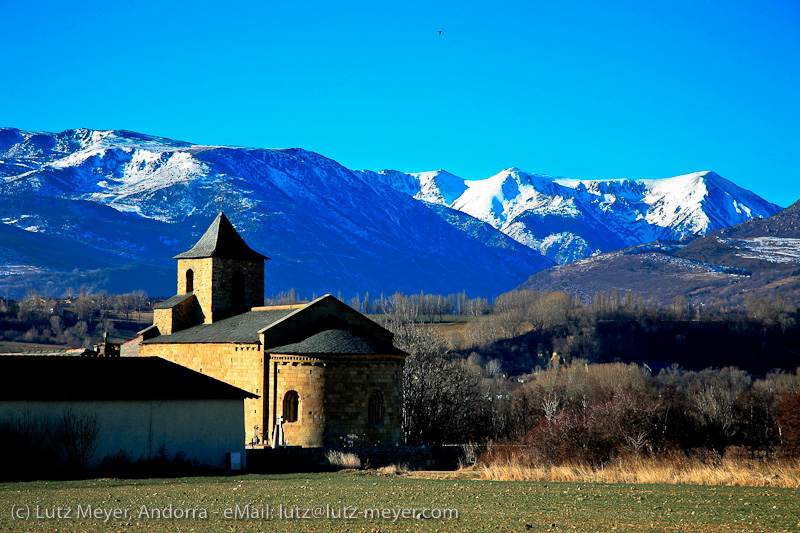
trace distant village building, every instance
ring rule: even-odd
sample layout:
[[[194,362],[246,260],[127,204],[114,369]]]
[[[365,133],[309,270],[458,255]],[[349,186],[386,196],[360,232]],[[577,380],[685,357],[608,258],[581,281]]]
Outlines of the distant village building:
[[[329,295],[303,304],[264,307],[264,261],[268,258],[250,248],[221,212],[193,248],[177,256],[177,295],[155,307],[153,326],[139,333],[139,355],[162,357],[260,396],[245,400],[245,420],[248,443],[255,437],[261,443],[315,447],[340,442],[348,435],[357,435],[364,444],[397,444],[401,438],[402,378],[405,353],[393,346],[391,332]]]
[[[121,347],[123,343],[119,342],[113,342],[109,340],[108,332],[105,332],[102,342],[95,345],[93,350],[97,355],[99,357],[121,357]]]
[[[255,398],[250,393],[181,366],[158,358],[0,356],[0,421],[19,418],[36,421],[37,429],[43,431],[46,425],[56,423],[68,412],[83,422],[92,422],[97,428],[96,446],[91,452],[87,466],[96,469],[106,457],[119,456],[121,452],[133,460],[156,458],[164,453],[171,459],[182,451],[186,459],[213,468],[228,468],[232,452],[244,462],[245,452],[242,436],[245,430],[243,404],[246,398]],[[39,438],[48,438],[43,432]]]

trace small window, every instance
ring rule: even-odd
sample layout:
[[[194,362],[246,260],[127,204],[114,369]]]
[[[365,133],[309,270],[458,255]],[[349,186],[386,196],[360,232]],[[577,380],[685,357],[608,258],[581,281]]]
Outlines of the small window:
[[[368,395],[367,402],[367,422],[371,425],[382,425],[383,421],[383,402],[381,394],[377,391],[373,391]]]
[[[245,284],[244,275],[240,272],[235,272],[232,277],[232,302],[235,307],[244,306],[245,300]]]
[[[193,291],[193,279],[194,275],[192,269],[188,269],[186,272],[186,288],[185,293],[188,293]]]
[[[297,392],[292,390],[287,392],[284,397],[283,404],[283,417],[285,422],[297,422],[299,409],[299,397]]]

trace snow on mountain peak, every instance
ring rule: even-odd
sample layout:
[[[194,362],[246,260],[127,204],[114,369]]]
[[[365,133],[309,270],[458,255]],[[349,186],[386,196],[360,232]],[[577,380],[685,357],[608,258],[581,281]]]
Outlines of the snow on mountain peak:
[[[385,184],[393,178],[414,185],[416,195],[422,182],[441,193],[442,201],[459,194],[451,188],[467,188],[463,181],[443,171],[418,177],[391,171],[378,174],[352,171],[319,154],[297,148],[281,150],[201,146],[128,132],[79,130],[48,134],[3,129],[0,133],[0,213],[1,227],[36,236],[41,240],[10,239],[0,245],[0,254],[25,257],[26,266],[47,268],[56,282],[80,286],[87,275],[89,284],[108,283],[121,292],[142,288],[162,295],[174,289],[174,267],[171,257],[199,237],[222,205],[249,243],[272,256],[269,293],[295,288],[305,295],[343,290],[346,294],[387,291],[454,293],[465,289],[487,297],[512,289],[534,271],[553,265],[551,261],[481,222],[443,206],[440,214]],[[125,269],[132,260],[141,263],[137,271],[145,272],[139,288]],[[57,245],[58,254],[40,253],[42,248]],[[111,273],[98,282],[98,268]],[[156,277],[160,288],[152,289]]]
[[[410,175],[415,177],[419,183],[419,192],[413,197],[427,202],[450,206],[457,198],[463,194],[467,187],[464,180],[441,169],[436,171],[428,172],[414,173]]]
[[[405,175],[412,178],[404,182],[399,172],[392,180],[393,184],[405,183],[397,189],[424,201],[449,206],[490,224],[523,244],[530,246],[551,258],[564,262],[619,247],[646,243],[658,239],[678,239],[742,222],[750,218],[770,216],[781,209],[710,171],[696,172],[669,178],[646,180],[613,179],[609,180],[581,180],[528,173],[512,166],[488,178],[480,180],[464,180],[448,174],[445,181],[441,171]]]
[[[192,209],[190,196],[207,190],[218,196],[222,180],[233,180],[249,189],[262,188],[278,198],[326,198],[334,207],[353,203],[353,196],[370,189],[386,198],[384,191],[398,192],[421,201],[453,209],[496,228],[518,242],[562,263],[601,252],[663,239],[675,240],[777,213],[780,208],[708,170],[669,178],[649,180],[581,180],[527,173],[513,166],[483,180],[465,180],[444,170],[410,173],[393,170],[352,172],[324,156],[298,148],[276,150],[203,146],[120,130],[70,130],[57,134],[33,133],[7,128],[0,130],[0,158],[15,162],[2,168],[1,186],[16,192],[55,191],[76,199],[91,199],[122,211],[136,211],[147,217],[172,221],[186,216],[176,206]],[[458,217],[442,209],[435,211],[451,223]]]

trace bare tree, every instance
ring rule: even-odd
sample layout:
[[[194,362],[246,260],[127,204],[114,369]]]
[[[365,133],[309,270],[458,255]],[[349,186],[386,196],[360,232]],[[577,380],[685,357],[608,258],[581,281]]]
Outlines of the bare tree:
[[[476,429],[480,427],[477,416],[482,398],[478,374],[467,365],[465,361],[442,354],[428,352],[409,356],[404,369],[404,407],[403,411],[405,440],[409,443],[424,444],[466,442],[474,438]]]
[[[96,449],[99,432],[98,416],[95,412],[87,410],[78,410],[68,406],[62,412],[55,425],[53,437],[61,452],[61,456],[65,465],[72,468],[83,469],[87,468],[88,464]]]

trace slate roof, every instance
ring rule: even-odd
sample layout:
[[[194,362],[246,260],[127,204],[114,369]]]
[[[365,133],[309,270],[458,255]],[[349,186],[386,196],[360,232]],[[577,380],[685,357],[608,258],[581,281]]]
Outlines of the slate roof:
[[[140,332],[143,338],[142,344],[257,343],[262,340],[260,332],[264,331],[264,351],[268,353],[297,354],[347,354],[408,355],[391,343],[393,335],[382,327],[367,319],[330,295],[326,295],[310,303],[297,306],[259,308],[208,324],[201,324],[166,335],[148,336],[155,326]],[[352,322],[347,319],[348,314],[362,317]],[[322,306],[316,311],[304,312],[316,305]]]
[[[163,400],[210,400],[258,398],[258,396],[190,369],[157,357],[117,358],[99,358],[0,356],[0,401],[105,401],[126,400],[130,401]]]
[[[371,339],[346,329],[332,328],[320,331],[292,344],[266,348],[268,353],[289,354],[324,353],[333,354],[402,354],[402,352],[392,345],[375,339]]]
[[[167,309],[171,308],[188,299],[193,296],[193,291],[185,294],[173,296],[163,302],[153,306],[153,309]]]
[[[209,324],[203,324],[185,329],[168,335],[162,335],[143,341],[143,344],[175,343],[180,344],[203,343],[254,343],[260,341],[258,332],[297,310],[298,309],[273,309],[246,312]]]
[[[268,260],[269,258],[251,249],[234,228],[222,211],[219,214],[193,248],[174,257],[174,259],[190,259],[215,257],[220,258],[258,260]]]

